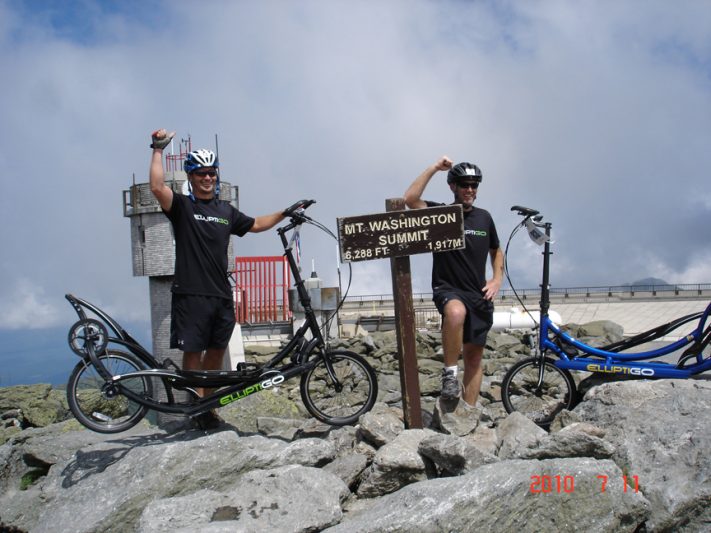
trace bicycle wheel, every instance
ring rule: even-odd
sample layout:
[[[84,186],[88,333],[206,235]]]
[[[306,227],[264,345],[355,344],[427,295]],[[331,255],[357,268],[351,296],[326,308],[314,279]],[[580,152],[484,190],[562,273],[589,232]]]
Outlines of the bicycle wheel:
[[[538,358],[533,357],[519,361],[508,370],[502,382],[502,398],[506,411],[510,413],[517,411],[523,414],[540,426],[547,427],[559,412],[565,409],[569,409],[576,403],[576,389],[574,381],[571,375],[567,370],[556,367],[553,360],[547,356],[544,360],[544,372],[542,384],[538,387],[540,362]]]
[[[152,386],[149,378],[138,377],[124,380],[115,388],[109,388],[90,359],[86,358],[77,364],[70,376],[67,387],[67,397],[70,410],[78,421],[87,428],[100,433],[116,433],[124,431],[136,425],[147,414],[147,408],[123,396],[120,392],[123,387],[142,397],[152,397]],[[121,375],[145,369],[145,365],[132,354],[114,350],[108,350],[98,358],[111,375]]]
[[[358,420],[360,416],[371,409],[377,398],[378,386],[375,371],[367,361],[359,355],[349,351],[332,351],[327,353],[340,384],[338,391],[330,378],[323,359],[318,362],[314,368],[301,376],[300,391],[303,403],[310,414],[319,420],[328,424],[338,426],[353,424]]]

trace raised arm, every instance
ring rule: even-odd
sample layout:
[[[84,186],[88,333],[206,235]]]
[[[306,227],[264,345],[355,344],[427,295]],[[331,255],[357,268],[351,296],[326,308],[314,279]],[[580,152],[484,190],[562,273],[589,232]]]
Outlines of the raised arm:
[[[449,170],[452,166],[452,160],[446,156],[442,156],[436,163],[426,168],[413,182],[406,191],[404,195],[404,199],[407,206],[412,209],[422,208],[426,207],[426,202],[421,198],[423,193],[431,178],[439,171]]]
[[[153,149],[149,171],[149,176],[151,191],[154,196],[165,211],[169,211],[172,204],[173,196],[173,191],[165,183],[165,175],[163,165],[163,149],[168,145],[176,132],[168,133],[164,128],[153,132],[152,137],[153,142],[151,146]]]

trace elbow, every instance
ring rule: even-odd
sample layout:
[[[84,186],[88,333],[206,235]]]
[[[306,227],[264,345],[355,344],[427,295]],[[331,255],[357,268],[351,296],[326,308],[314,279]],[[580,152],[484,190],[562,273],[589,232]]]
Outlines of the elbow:
[[[162,193],[165,186],[164,184],[160,183],[156,183],[150,182],[150,188],[151,192],[154,196],[158,198],[161,194]]]
[[[406,206],[410,209],[415,209],[421,207],[421,202],[419,197],[412,195],[410,195],[406,193],[404,196],[404,201]]]

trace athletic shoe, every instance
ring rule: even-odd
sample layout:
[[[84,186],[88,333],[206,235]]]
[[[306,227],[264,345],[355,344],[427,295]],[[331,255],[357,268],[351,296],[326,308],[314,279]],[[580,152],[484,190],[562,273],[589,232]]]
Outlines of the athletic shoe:
[[[193,420],[198,429],[205,430],[210,430],[219,428],[223,423],[224,425],[224,420],[213,410],[203,413],[194,417]]]
[[[460,385],[452,370],[442,369],[442,379],[441,398],[445,400],[453,400],[459,398],[460,394]]]

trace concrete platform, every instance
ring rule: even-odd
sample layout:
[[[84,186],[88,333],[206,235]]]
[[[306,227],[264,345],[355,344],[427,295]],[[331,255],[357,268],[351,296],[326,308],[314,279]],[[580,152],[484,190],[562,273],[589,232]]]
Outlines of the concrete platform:
[[[626,336],[637,334],[685,315],[703,311],[709,302],[704,300],[669,300],[667,301],[636,301],[592,303],[582,302],[566,304],[558,303],[551,304],[551,308],[561,315],[562,323],[576,323],[580,324],[597,320],[610,320],[622,326]],[[692,329],[691,323],[686,329],[682,328],[678,330],[680,337]]]

